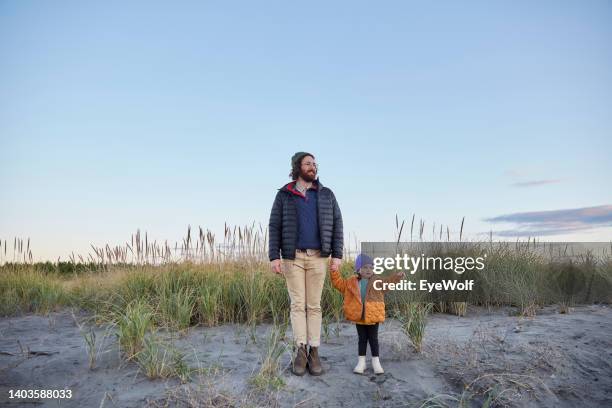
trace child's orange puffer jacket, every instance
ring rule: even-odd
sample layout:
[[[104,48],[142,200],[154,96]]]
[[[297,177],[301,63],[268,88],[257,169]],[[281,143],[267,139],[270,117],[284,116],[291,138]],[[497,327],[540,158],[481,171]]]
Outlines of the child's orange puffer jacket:
[[[346,279],[341,276],[339,272],[330,270],[332,285],[343,294],[344,299],[343,308],[346,319],[361,324],[373,324],[385,321],[385,313],[384,290],[376,290],[373,286],[375,281],[382,281],[377,286],[382,287],[382,282],[399,282],[402,277],[395,275],[385,278],[381,278],[374,274],[370,279],[366,288],[365,309],[364,318],[361,319],[363,306],[359,286],[359,281],[356,275]]]

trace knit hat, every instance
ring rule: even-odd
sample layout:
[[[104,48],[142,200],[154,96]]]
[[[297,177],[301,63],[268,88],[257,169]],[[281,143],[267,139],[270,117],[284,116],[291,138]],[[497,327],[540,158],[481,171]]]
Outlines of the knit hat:
[[[293,168],[299,165],[299,163],[303,157],[307,156],[311,156],[315,157],[313,155],[307,152],[297,152],[292,156],[291,161],[292,168]]]
[[[357,273],[360,270],[362,266],[367,265],[373,265],[373,260],[368,255],[364,254],[359,254],[356,259],[355,262],[355,269]]]

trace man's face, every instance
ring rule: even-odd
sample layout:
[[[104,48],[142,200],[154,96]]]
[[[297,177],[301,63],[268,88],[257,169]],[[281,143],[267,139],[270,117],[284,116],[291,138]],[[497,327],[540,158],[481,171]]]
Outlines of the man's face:
[[[371,278],[373,274],[373,266],[371,265],[364,265],[360,268],[359,272],[362,278],[367,279]]]
[[[307,182],[311,182],[315,180],[317,175],[317,166],[315,160],[312,156],[305,156],[302,160],[301,164],[300,173],[301,178]]]

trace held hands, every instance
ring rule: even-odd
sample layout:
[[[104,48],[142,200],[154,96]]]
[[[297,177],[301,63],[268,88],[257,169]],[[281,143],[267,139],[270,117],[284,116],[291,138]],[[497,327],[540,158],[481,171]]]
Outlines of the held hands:
[[[331,258],[330,263],[330,270],[333,272],[337,272],[339,271],[342,260],[337,258]]]

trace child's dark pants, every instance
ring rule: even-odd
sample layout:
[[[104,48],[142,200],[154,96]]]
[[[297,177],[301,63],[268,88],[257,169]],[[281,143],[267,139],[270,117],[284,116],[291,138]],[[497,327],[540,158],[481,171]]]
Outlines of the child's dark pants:
[[[373,325],[368,325],[356,324],[357,331],[359,336],[358,349],[359,356],[366,356],[367,343],[369,342],[372,357],[379,357],[378,331],[379,323],[377,323]]]

